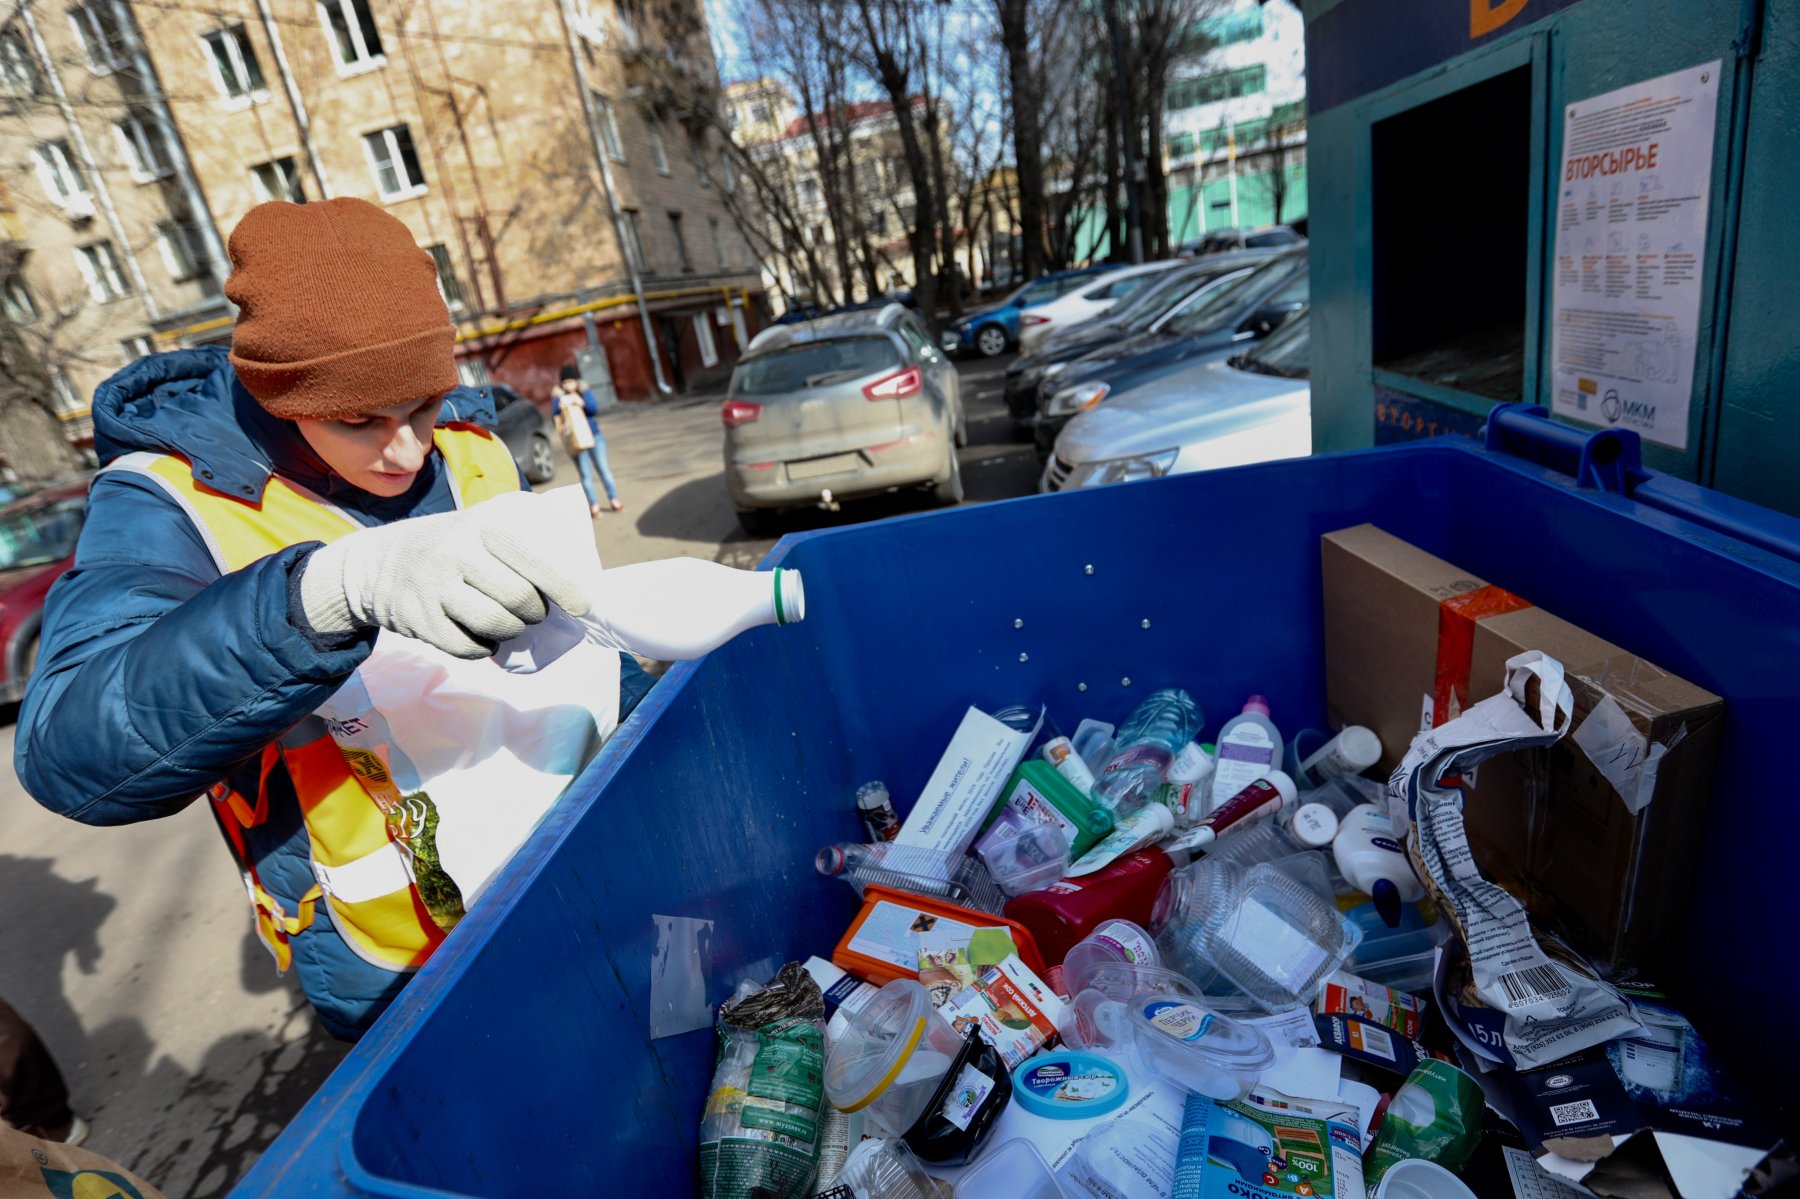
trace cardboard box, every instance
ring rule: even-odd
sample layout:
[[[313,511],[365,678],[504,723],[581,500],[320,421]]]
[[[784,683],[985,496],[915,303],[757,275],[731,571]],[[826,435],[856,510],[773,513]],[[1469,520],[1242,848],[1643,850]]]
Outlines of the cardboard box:
[[[1362,723],[1382,739],[1385,770],[1394,768],[1421,727],[1436,726],[1503,687],[1504,661],[1525,650],[1541,650],[1564,664],[1575,701],[1575,723],[1568,736],[1550,749],[1495,759],[1480,768],[1465,807],[1465,821],[1482,871],[1495,881],[1523,883],[1534,906],[1548,903],[1574,943],[1605,969],[1628,963],[1654,968],[1681,943],[1711,787],[1723,706],[1721,698],[1369,524],[1328,534],[1322,540],[1328,709],[1333,726]],[[1635,812],[1576,740],[1584,723],[1609,696],[1649,746],[1667,747],[1633,799],[1644,802]]]

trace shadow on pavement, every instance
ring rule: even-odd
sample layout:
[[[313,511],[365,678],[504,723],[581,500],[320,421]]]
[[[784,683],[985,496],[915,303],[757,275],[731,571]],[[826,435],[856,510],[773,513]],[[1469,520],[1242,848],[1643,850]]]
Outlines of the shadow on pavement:
[[[260,944],[246,929],[246,984],[255,974],[258,989],[285,988],[293,992],[291,1007],[276,1033],[243,1030],[214,1040],[193,1071],[158,1050],[141,1020],[124,1016],[86,1030],[65,993],[63,978],[68,956],[82,973],[93,974],[102,954],[99,931],[120,903],[91,880],[70,880],[59,875],[50,859],[0,854],[0,875],[8,882],[2,897],[17,897],[21,910],[0,910],[0,961],[5,967],[4,995],[42,1036],[71,1085],[71,1103],[94,1129],[88,1148],[113,1158],[171,1194],[207,1199],[225,1195],[344,1057],[349,1047],[323,1033],[291,980],[277,979]],[[207,997],[195,995],[195,1019],[204,1019]],[[126,984],[148,985],[135,968]]]

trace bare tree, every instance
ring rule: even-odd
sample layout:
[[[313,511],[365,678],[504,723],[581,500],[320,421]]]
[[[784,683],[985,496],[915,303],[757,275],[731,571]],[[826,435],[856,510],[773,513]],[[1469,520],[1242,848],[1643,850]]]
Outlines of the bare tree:
[[[1286,223],[1291,187],[1288,168],[1298,157],[1302,157],[1307,132],[1303,115],[1282,119],[1270,119],[1259,157],[1259,164],[1265,168],[1261,176],[1261,184],[1267,193],[1275,224]]]
[[[860,36],[853,52],[891,104],[914,195],[914,218],[908,233],[914,272],[914,289],[921,315],[935,334],[937,289],[936,266],[937,221],[932,218],[938,211],[927,140],[931,134],[914,104],[915,90],[929,70],[923,8],[927,0],[856,0],[856,14],[860,19]],[[920,108],[931,109],[930,98]]]

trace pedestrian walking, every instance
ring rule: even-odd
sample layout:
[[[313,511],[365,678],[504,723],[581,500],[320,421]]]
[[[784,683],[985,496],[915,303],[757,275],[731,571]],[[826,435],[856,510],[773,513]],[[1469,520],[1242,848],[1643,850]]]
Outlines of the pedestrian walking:
[[[283,971],[292,965],[324,1028],[347,1040],[363,1033],[446,936],[420,885],[431,821],[396,809],[385,770],[374,778],[365,751],[340,749],[319,709],[355,679],[382,639],[403,635],[460,658],[480,660],[559,606],[574,616],[588,611],[586,593],[530,531],[499,522],[486,502],[523,487],[485,393],[459,385],[453,351],[455,334],[431,258],[399,220],[359,198],[300,204],[272,202],[254,208],[231,233],[226,294],[239,311],[230,350],[211,346],[140,358],[100,386],[93,399],[96,451],[105,468],[93,482],[73,568],[54,585],[45,604],[39,655],[17,722],[14,763],[25,787],[45,806],[91,825],[124,824],[171,815],[206,796],[237,862],[259,935]],[[651,682],[629,653],[594,660],[594,719],[558,734],[592,741],[634,708]]]
[[[602,512],[595,478],[604,489],[611,511],[622,511],[624,506],[620,499],[608,457],[605,439],[599,424],[599,405],[591,390],[585,388],[578,367],[566,364],[559,373],[555,418],[567,448],[578,468],[581,484],[588,500],[591,517],[598,518]]]

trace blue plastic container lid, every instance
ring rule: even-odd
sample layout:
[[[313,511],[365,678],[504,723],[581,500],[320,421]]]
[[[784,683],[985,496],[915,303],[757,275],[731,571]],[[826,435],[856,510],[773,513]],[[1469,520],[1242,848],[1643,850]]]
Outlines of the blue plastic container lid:
[[[1130,1090],[1125,1071],[1113,1060],[1096,1054],[1066,1050],[1032,1057],[1016,1067],[1013,1074],[1013,1097],[1028,1112],[1053,1119],[1084,1119],[1110,1113],[1123,1104]]]

